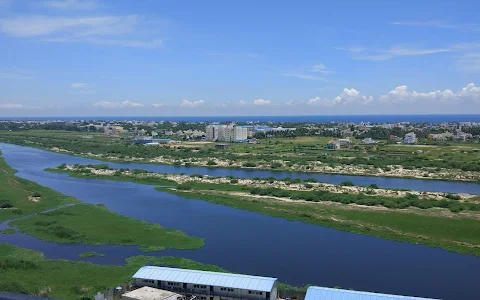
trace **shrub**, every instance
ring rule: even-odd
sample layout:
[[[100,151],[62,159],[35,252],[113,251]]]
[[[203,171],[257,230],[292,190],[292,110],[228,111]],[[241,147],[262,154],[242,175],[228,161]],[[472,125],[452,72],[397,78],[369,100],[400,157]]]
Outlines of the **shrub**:
[[[189,190],[193,189],[193,185],[190,183],[182,183],[184,184],[180,184],[176,187],[177,189],[178,190]]]
[[[456,194],[448,194],[445,196],[447,199],[454,200],[459,200],[461,199],[460,195]]]
[[[9,200],[0,200],[0,208],[12,208],[14,207],[10,202]]]
[[[304,184],[305,188],[306,188],[310,189],[313,188],[313,185],[308,183]]]
[[[275,162],[273,163],[269,166],[273,169],[281,168],[283,166],[282,164],[278,162]]]
[[[370,183],[369,188],[375,189],[378,189],[379,188],[377,184],[371,184]]]
[[[230,180],[230,183],[233,184],[237,184],[238,183],[238,179],[233,178],[233,179]]]
[[[212,159],[211,161],[210,159],[207,163],[207,166],[214,166],[218,164],[214,161]]]
[[[52,220],[39,220],[34,223],[34,225],[41,226],[49,226],[54,224],[57,223],[56,221]]]
[[[257,166],[256,163],[252,162],[246,162],[241,166],[245,167],[252,168]]]
[[[344,181],[340,183],[340,186],[355,186],[355,184],[351,181]]]

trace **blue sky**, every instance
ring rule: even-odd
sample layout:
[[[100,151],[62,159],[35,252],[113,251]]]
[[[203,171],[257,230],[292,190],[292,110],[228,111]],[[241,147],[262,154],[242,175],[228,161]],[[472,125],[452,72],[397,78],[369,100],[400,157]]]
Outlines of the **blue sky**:
[[[241,1],[159,0],[0,0],[0,116],[54,116],[273,115],[386,114],[413,113],[480,113],[480,3],[476,1],[305,1],[245,0]]]

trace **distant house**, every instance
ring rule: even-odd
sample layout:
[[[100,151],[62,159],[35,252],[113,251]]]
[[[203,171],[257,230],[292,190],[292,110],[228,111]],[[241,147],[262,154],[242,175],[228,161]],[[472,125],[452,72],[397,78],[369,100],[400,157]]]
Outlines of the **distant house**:
[[[417,140],[416,135],[414,132],[409,132],[411,133],[407,133],[404,138],[403,143],[406,144],[412,144],[416,143]]]
[[[228,148],[228,144],[216,144],[215,147],[216,149],[221,150],[227,150]]]
[[[378,142],[376,141],[371,138],[366,138],[362,140],[362,143],[365,144],[369,145],[370,144],[375,144]]]
[[[330,140],[327,144],[327,149],[331,149],[333,150],[340,149],[341,147],[340,143],[336,141],[332,140]]]

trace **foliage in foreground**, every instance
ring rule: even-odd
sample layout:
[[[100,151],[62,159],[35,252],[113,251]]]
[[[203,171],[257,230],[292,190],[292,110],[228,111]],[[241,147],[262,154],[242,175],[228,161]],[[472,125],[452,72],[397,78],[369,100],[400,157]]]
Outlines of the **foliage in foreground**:
[[[203,246],[203,239],[195,237],[191,237],[180,231],[163,228],[158,224],[154,224],[120,215],[112,212],[102,205],[82,204],[62,208],[49,212],[40,214],[24,219],[13,221],[10,225],[17,226],[21,232],[32,235],[43,240],[60,243],[71,243],[76,242],[88,244],[103,244],[136,245],[147,247],[154,247],[184,249],[196,249]]]
[[[79,200],[65,195],[48,188],[22,178],[15,176],[16,170],[12,169],[6,162],[4,158],[0,156],[0,222],[11,219],[17,218],[49,209],[63,205],[80,202]],[[38,201],[36,202],[30,197],[38,197]]]

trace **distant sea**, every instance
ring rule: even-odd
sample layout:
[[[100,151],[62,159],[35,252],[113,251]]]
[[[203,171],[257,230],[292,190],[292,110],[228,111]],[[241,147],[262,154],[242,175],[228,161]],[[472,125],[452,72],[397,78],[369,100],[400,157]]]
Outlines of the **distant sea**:
[[[329,115],[307,116],[99,116],[91,117],[87,116],[69,117],[60,117],[56,116],[48,117],[6,117],[2,120],[40,120],[38,121],[53,120],[65,121],[80,120],[124,121],[128,120],[145,121],[172,121],[177,122],[181,121],[190,122],[228,122],[232,121],[241,122],[253,121],[264,122],[347,122],[359,123],[361,122],[380,123],[396,123],[400,122],[423,123],[460,122],[480,122],[480,114],[461,114],[457,115],[449,114],[428,114],[426,115],[416,114],[414,115]]]

